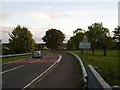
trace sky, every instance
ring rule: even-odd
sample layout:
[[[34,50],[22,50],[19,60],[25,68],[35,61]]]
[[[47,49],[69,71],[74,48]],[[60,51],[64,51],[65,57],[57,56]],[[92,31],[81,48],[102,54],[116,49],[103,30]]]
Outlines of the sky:
[[[0,8],[0,21],[1,19],[0,25],[1,29],[0,30],[2,31],[0,39],[2,38],[2,43],[8,43],[8,39],[9,37],[8,33],[11,33],[14,28],[18,25],[24,26],[28,28],[31,32],[33,36],[33,39],[38,43],[44,42],[42,41],[42,37],[46,34],[44,33],[49,29],[54,28],[58,30],[60,30],[66,35],[65,42],[67,42],[72,35],[73,37],[73,31],[77,29],[77,28],[81,28],[87,31],[88,28],[86,28],[96,22],[102,22],[104,27],[108,28],[110,31],[111,33],[118,25],[118,1],[113,1],[115,2],[109,1],[111,2],[107,2],[101,1],[103,2],[97,2],[93,1],[91,2],[86,0],[86,2],[78,2],[77,0],[73,2],[74,1],[68,2],[54,2],[54,0],[51,2],[45,0],[45,2],[35,2],[28,1],[24,2],[15,2],[15,0],[10,0],[9,2],[6,0],[7,1],[2,1],[2,4]],[[111,35],[113,35],[112,32]],[[102,0],[97,0],[100,1]]]

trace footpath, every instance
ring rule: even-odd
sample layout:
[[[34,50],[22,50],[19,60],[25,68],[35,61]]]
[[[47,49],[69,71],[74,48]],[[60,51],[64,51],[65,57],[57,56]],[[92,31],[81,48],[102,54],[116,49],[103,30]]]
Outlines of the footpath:
[[[45,79],[43,79],[38,83],[36,84],[34,88],[82,88],[82,86],[80,86],[80,78],[78,74],[77,73],[77,69],[75,65],[73,57],[69,55],[65,54],[61,54],[62,56],[62,58],[60,62],[48,75],[43,78]]]

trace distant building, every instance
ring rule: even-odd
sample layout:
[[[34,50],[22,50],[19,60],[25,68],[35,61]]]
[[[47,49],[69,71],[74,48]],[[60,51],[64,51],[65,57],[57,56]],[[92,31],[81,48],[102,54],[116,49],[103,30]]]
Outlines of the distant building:
[[[45,46],[44,45],[43,50],[48,50],[47,46]]]
[[[9,47],[9,43],[2,43],[2,48],[6,48],[7,47],[8,48]]]
[[[46,45],[43,43],[36,43],[36,49],[39,50],[47,50],[48,49]]]

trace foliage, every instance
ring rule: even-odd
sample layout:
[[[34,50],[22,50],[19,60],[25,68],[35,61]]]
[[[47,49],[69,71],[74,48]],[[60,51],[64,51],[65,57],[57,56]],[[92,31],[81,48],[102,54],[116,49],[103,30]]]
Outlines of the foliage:
[[[88,31],[86,33],[88,38],[91,43],[91,47],[93,50],[96,49],[102,49],[100,48],[104,49],[104,56],[106,56],[106,50],[109,46],[110,47],[112,40],[112,38],[108,36],[109,32],[108,28],[103,27],[103,24],[101,23],[95,23],[89,26],[88,27]]]
[[[112,32],[114,32],[114,37],[113,38],[114,40],[115,38],[117,47],[120,51],[120,26],[116,26],[118,27],[114,29],[116,30]]]
[[[81,28],[77,28],[77,30],[73,31],[73,34],[82,33],[84,33],[86,31]]]
[[[41,44],[40,43],[36,43],[35,48],[36,51],[41,49]]]
[[[98,42],[100,42],[103,39],[103,40],[106,39],[107,33],[110,31],[108,29],[103,27],[102,23],[95,23],[89,26],[88,26],[88,31],[86,32],[87,36],[92,45],[92,49],[98,48],[96,47]],[[103,39],[104,38],[104,39]]]
[[[6,55],[10,54],[10,51],[8,47],[2,47],[2,55]]]
[[[15,28],[14,29],[12,32],[12,33],[9,34],[10,37],[9,42],[9,47],[11,52],[14,53],[25,53],[34,51],[35,47],[35,42],[32,38],[32,34],[31,33],[26,27],[22,27],[19,25]]]
[[[52,29],[48,29],[50,30],[46,31],[46,34],[42,39],[46,44],[49,49],[50,47],[53,51],[53,49],[57,49],[61,47],[63,43],[65,36],[60,30]]]
[[[114,29],[116,30],[112,32],[114,32],[114,39],[115,39],[119,40],[120,43],[120,27],[120,26],[116,26],[118,27]]]
[[[69,49],[79,49],[79,43],[83,41],[82,40],[85,34],[83,31],[83,29],[78,29],[72,32],[75,34],[75,35],[68,40],[67,47]]]

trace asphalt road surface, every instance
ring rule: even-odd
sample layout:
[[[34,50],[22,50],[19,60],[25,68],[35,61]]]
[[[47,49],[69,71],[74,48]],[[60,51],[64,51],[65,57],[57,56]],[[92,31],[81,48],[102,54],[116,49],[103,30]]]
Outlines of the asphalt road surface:
[[[59,56],[59,54],[51,53],[44,52],[43,54],[43,58],[30,58],[19,60],[13,61],[9,63],[4,63],[2,66],[2,72],[0,72],[1,75],[2,73],[2,87],[3,89],[8,88],[6,89],[10,88],[14,88],[21,89],[25,87],[27,85],[33,80],[37,77],[42,73],[54,63],[58,60]]]
[[[80,80],[79,73],[78,75],[77,70],[73,57],[70,57],[72,56],[66,54],[62,54],[62,58],[60,62],[48,75],[34,86],[34,88],[75,88],[73,89],[77,88],[78,90],[82,90],[82,87],[80,83],[81,83]]]

